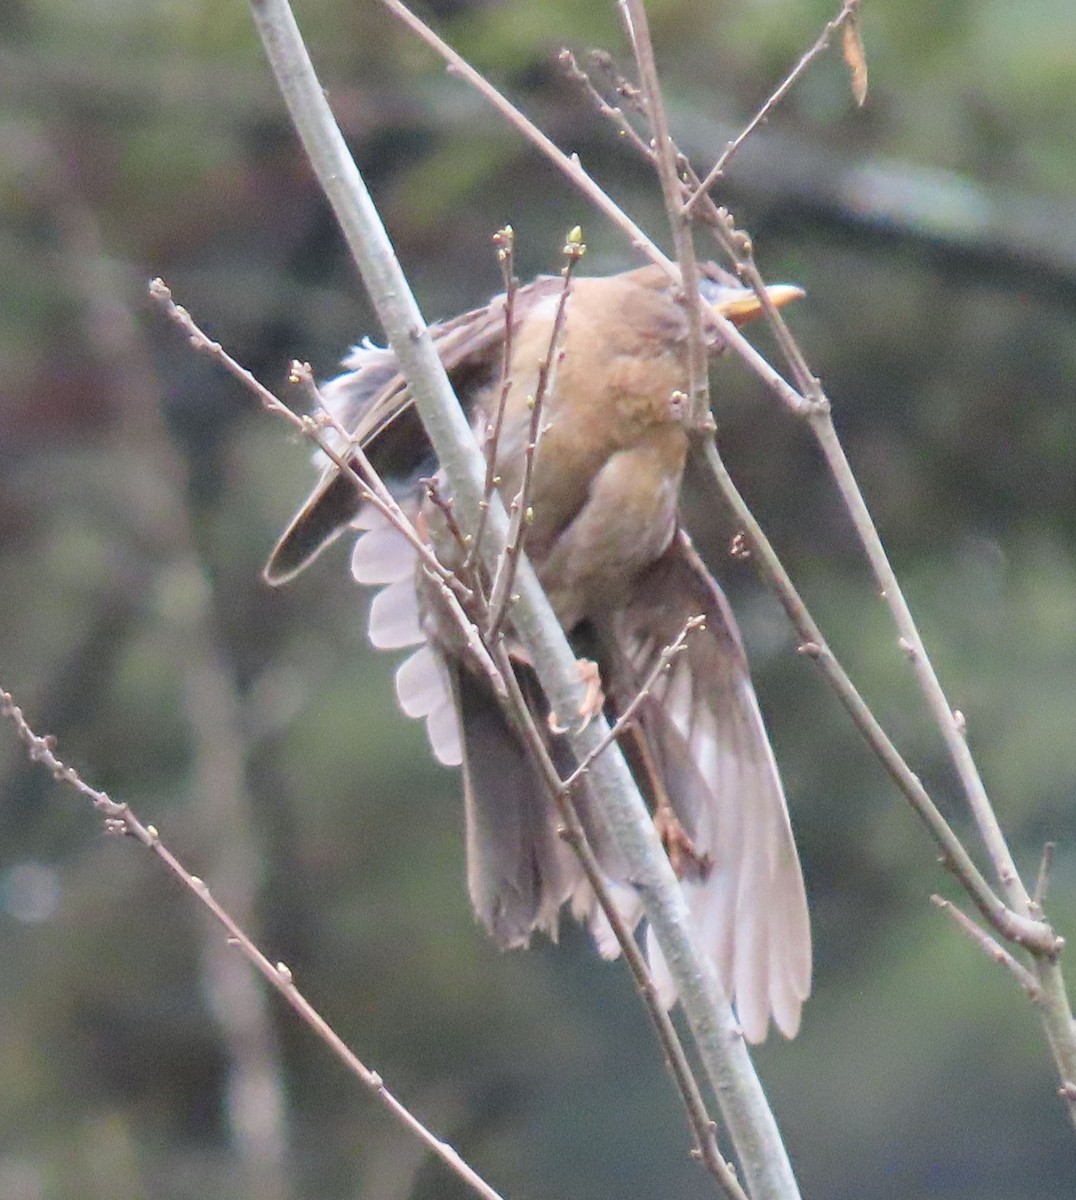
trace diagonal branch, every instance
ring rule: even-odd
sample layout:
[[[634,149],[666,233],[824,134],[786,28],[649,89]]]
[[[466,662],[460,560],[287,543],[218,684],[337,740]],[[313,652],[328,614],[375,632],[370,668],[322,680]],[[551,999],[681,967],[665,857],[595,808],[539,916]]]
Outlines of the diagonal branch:
[[[75,790],[91,802],[104,821],[106,832],[133,838],[157,857],[164,867],[192,893],[225,931],[229,944],[247,959],[345,1066],[409,1132],[418,1138],[483,1200],[501,1200],[500,1195],[473,1170],[452,1147],[425,1127],[386,1086],[380,1075],[365,1065],[296,986],[287,964],[270,961],[211,893],[204,881],[191,873],[164,845],[155,826],[143,823],[126,803],[115,802],[107,793],[94,788],[56,755],[54,737],[36,735],[10,693],[0,690],[0,716],[11,722],[31,761],[42,765],[56,781]]]
[[[697,184],[691,196],[683,203],[684,214],[690,213],[703,195],[707,193],[722,176],[732,158],[746,141],[769,117],[813,62],[826,51],[834,34],[857,15],[861,0],[846,0],[839,13],[826,25],[816,41],[806,52],[739,134],[725,148],[703,180]]]
[[[485,462],[451,390],[380,219],[336,125],[286,0],[251,0],[252,14],[293,120],[343,230],[453,492],[461,528],[473,534],[483,493]],[[593,795],[625,859],[670,968],[701,1059],[720,1102],[754,1200],[791,1200],[799,1195],[779,1133],[711,961],[695,942],[686,901],[621,752],[614,744],[593,762],[588,776]],[[579,712],[584,694],[574,655],[525,555],[520,561],[513,627],[528,651],[553,712]],[[507,517],[497,495],[492,497],[488,513],[489,546],[482,549],[488,566],[506,543]],[[569,735],[577,761],[599,745],[609,729],[600,715]]]

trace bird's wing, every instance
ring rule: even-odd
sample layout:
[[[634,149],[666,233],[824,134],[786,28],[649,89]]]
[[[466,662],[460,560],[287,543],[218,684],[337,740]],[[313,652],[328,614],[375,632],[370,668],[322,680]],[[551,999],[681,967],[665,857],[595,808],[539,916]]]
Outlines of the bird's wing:
[[[345,371],[321,389],[326,405],[349,434],[350,440],[361,445],[385,482],[413,482],[420,473],[433,474],[435,466],[429,444],[393,352],[366,342],[354,348],[344,362]],[[301,571],[353,521],[361,505],[353,479],[329,464],[318,483],[275,547],[263,575],[274,586],[287,582]],[[498,373],[505,330],[505,297],[502,293],[485,306],[430,327],[436,349],[460,400],[467,403],[477,389],[491,383]],[[518,325],[535,307],[564,286],[559,277],[543,276],[516,291],[513,306],[513,326]]]
[[[639,718],[669,798],[703,865],[685,873],[683,884],[701,944],[710,954],[748,1040],[763,1040],[771,1015],[782,1032],[792,1037],[799,1025],[801,1007],[810,990],[811,941],[804,886],[781,781],[750,678],[739,635],[727,601],[684,533],[679,530],[666,552],[642,577],[632,602],[616,619],[614,634],[621,667],[606,682],[616,708],[627,704],[691,616],[705,616],[705,628],[690,633],[686,647],[652,686]],[[675,988],[651,934],[651,957],[664,1001],[675,1001]]]
[[[469,890],[476,913],[501,948],[525,946],[536,928],[555,938],[560,907],[583,888],[581,871],[569,847],[559,835],[559,820],[553,796],[520,736],[503,711],[485,674],[438,640],[427,641],[426,625],[440,626],[439,619],[423,620],[438,603],[438,595],[416,592],[417,558],[412,544],[381,515],[368,506],[359,517],[362,527],[352,555],[352,572],[358,583],[380,587],[370,607],[369,638],[378,649],[414,648],[395,673],[397,697],[406,715],[425,719],[433,754],[446,766],[462,765],[463,773]],[[531,669],[520,663],[520,681],[559,770],[571,770],[566,747],[549,734],[545,707]]]

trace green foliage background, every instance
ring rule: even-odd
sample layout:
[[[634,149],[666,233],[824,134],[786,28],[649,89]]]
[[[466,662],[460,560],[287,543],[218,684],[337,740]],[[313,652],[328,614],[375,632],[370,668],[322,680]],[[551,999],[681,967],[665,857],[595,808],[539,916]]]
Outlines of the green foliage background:
[[[205,326],[271,385],[297,356],[329,375],[344,348],[376,327],[277,100],[244,4],[8,0],[0,17],[0,677],[88,779],[135,806],[201,875],[211,876],[227,841],[206,777],[198,710],[240,763],[252,803],[238,830],[256,850],[257,935],[366,1059],[509,1197],[710,1196],[623,968],[600,963],[576,928],[525,955],[500,956],[474,926],[465,896],[457,780],[430,762],[422,730],[395,710],[389,656],[371,654],[342,546],[286,593],[267,594],[257,571],[311,475],[306,453],[218,371],[192,356],[144,300],[144,280],[160,273]],[[808,288],[791,321],[834,401],[841,433],[1024,869],[1033,875],[1044,840],[1057,839],[1050,912],[1063,935],[1076,934],[1076,419],[1072,402],[1076,363],[1076,10],[1062,0],[866,2],[871,98],[855,111],[838,55],[819,63],[732,167],[720,196],[754,235],[765,272]],[[816,921],[817,985],[797,1041],[768,1043],[756,1057],[808,1197],[997,1200],[1072,1196],[1076,1157],[1035,1013],[1010,980],[954,932],[926,898],[950,888],[923,833],[793,643],[775,603],[728,550],[729,524],[697,488],[690,520],[740,614],[792,803]],[[24,762],[6,734],[0,768],[0,1194],[9,1199],[246,1197],[255,1192],[223,1120],[228,1054],[207,1007],[202,965],[205,919],[146,855],[101,837],[98,818]],[[553,267],[566,228],[582,223],[594,273],[633,263],[624,241],[374,4],[310,0],[297,9],[321,74],[430,319],[452,314],[497,290],[489,234],[512,222],[523,276]],[[733,363],[715,373],[722,447],[829,636],[917,770],[963,829],[958,793],[830,487],[805,434]],[[638,219],[665,237],[655,184],[557,71],[556,48],[624,50],[612,4],[439,1],[427,10],[445,35],[600,176]],[[754,111],[837,7],[817,0],[667,0],[650,7],[676,131],[701,167]],[[291,1133],[282,1194],[307,1198],[458,1194],[292,1019],[273,1006]],[[200,705],[196,666],[208,644],[238,700],[233,722]]]

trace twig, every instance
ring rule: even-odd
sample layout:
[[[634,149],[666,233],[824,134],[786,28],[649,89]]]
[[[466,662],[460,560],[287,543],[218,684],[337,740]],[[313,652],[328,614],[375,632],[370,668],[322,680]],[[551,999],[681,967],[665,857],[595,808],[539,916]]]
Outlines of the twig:
[[[445,495],[436,476],[421,479],[419,482],[429,502],[441,515],[449,536],[459,550],[466,556],[469,552],[472,540],[464,533],[455,516],[451,497]],[[469,591],[476,592],[480,589],[477,582],[472,585],[467,585]],[[461,569],[460,573],[466,573]]]
[[[1048,888],[1050,872],[1057,843],[1047,842],[1044,846],[1034,890],[1031,899],[1033,914],[1041,916]]]
[[[501,1200],[501,1196],[474,1171],[450,1145],[432,1133],[386,1087],[380,1075],[366,1067],[296,986],[287,964],[271,962],[213,896],[203,880],[190,873],[164,845],[154,825],[144,824],[127,804],[114,801],[107,793],[96,789],[84,781],[78,772],[57,757],[54,737],[35,734],[9,692],[0,690],[0,715],[11,722],[31,761],[43,765],[56,781],[70,787],[89,800],[102,816],[107,833],[133,837],[160,860],[166,869],[190,891],[225,930],[230,945],[235,947],[260,973],[325,1044],[397,1120],[443,1161],[462,1181],[485,1200]]]
[[[682,203],[682,186],[678,165],[679,156],[670,134],[644,0],[617,0],[626,27],[635,57],[654,149],[654,161],[660,181],[679,267],[688,327],[687,349],[691,429],[706,429],[710,424],[708,381],[708,356],[703,333],[704,325],[697,264],[690,216],[684,213]]]
[[[1029,898],[1020,877],[958,719],[943,690],[844,451],[838,439],[827,404],[813,407],[807,414],[807,419],[819,443],[843,501],[848,509],[883,598],[893,617],[899,638],[957,771],[971,811],[1010,907],[1018,914],[1026,917],[1029,911]]]
[[[1033,973],[1021,964],[990,935],[973,921],[963,910],[938,894],[933,894],[930,899],[936,906],[951,917],[959,929],[993,961],[1008,969],[1033,1002],[1039,1003],[1041,999],[1041,988]]]
[[[643,139],[620,106],[611,105],[594,85],[588,73],[580,67],[573,53],[568,48],[562,48],[558,54],[558,60],[570,80],[578,84],[595,105],[599,115],[613,122],[624,140],[628,142],[645,161],[654,165],[654,147]],[[612,61],[610,55],[592,51],[592,60],[599,60],[603,69],[612,74]]]
[[[738,525],[762,578],[770,585],[800,637],[800,652],[817,664],[840,701],[892,779],[926,825],[941,850],[945,863],[961,881],[981,913],[1001,935],[1038,954],[1055,958],[1064,944],[1048,924],[1013,911],[995,894],[923,786],[884,730],[841,664],[831,652],[821,632],[761,528],[729,474],[712,440],[701,445],[708,471],[717,484]]]
[[[662,1003],[645,957],[608,888],[606,877],[593,851],[572,799],[572,790],[584,781],[578,770],[562,781],[524,696],[503,640],[499,640],[493,650],[503,674],[509,680],[510,708],[517,718],[516,724],[557,805],[564,827],[562,836],[575,853],[600,908],[610,926],[652,1024],[684,1107],[696,1144],[694,1152],[725,1192],[729,1200],[748,1200],[731,1165],[724,1159],[717,1144],[716,1130],[670,1015]],[[687,633],[686,628],[672,645],[670,657],[678,652]],[[612,740],[603,740],[595,750],[595,757],[609,748]]]
[[[530,413],[528,436],[523,455],[523,474],[517,494],[512,499],[509,510],[510,520],[508,539],[503,553],[499,556],[490,593],[488,635],[491,640],[498,637],[512,603],[512,592],[523,548],[525,531],[532,518],[529,502],[532,484],[534,462],[541,435],[544,403],[558,356],[574,269],[586,251],[580,230],[574,229],[569,233],[564,249],[567,262],[562,272],[563,282],[551,328],[545,357],[539,366],[534,395],[528,398]]]
[[[487,467],[453,393],[375,207],[332,115],[286,0],[251,0],[251,12],[296,128],[345,235],[453,493],[463,529],[474,532]],[[688,905],[622,754],[614,745],[593,763],[588,781],[609,833],[617,842],[671,972],[700,1057],[719,1102],[754,1200],[792,1200],[798,1193],[775,1122],[713,963],[695,942]],[[584,696],[576,659],[525,555],[520,563],[512,629],[528,652],[552,711],[577,711]],[[496,495],[491,499],[487,525],[491,545],[482,551],[486,564],[507,541],[507,516]],[[578,761],[600,742],[609,725],[599,713],[586,727],[571,731],[569,742]],[[646,251],[671,268],[648,238]],[[414,28],[422,25],[403,8]],[[403,7],[393,0],[394,13]]]
[[[661,653],[653,668],[633,697],[618,716],[605,738],[583,758],[569,776],[563,780],[562,787],[567,792],[585,775],[596,757],[605,751],[631,724],[639,708],[649,696],[654,685],[675,659],[685,648],[690,633],[705,626],[705,617],[701,615],[689,618],[675,639]]]
[[[406,538],[418,555],[428,578],[437,586],[449,611],[463,634],[478,663],[486,673],[497,695],[504,696],[504,681],[490,658],[465,608],[474,595],[456,573],[445,566],[419,534],[372,467],[362,448],[352,441],[349,434],[322,401],[308,364],[293,362],[290,369],[290,381],[301,386],[321,407],[321,417],[301,416],[293,412],[220,345],[205,334],[185,308],[176,304],[169,289],[159,278],[150,283],[150,296],[187,335],[192,348],[210,355],[256,395],[266,411],[287,421],[331,460],[338,469],[351,477],[362,500],[372,505]],[[326,425],[332,428],[347,449],[343,451],[324,436],[323,429]],[[355,459],[359,465],[358,471],[350,459]]]
[[[379,481],[366,459],[364,452],[351,441],[349,433],[322,403],[308,364],[293,362],[290,369],[290,381],[301,386],[310,394],[310,389],[321,409],[319,417],[303,416],[294,412],[226,351],[221,344],[208,337],[185,308],[175,303],[169,287],[159,278],[149,282],[149,295],[169,318],[187,335],[192,348],[213,358],[256,397],[266,411],[285,420],[318,449],[343,473],[353,480],[360,499],[371,504],[407,537],[428,568],[450,585],[458,582],[417,535],[395,501]],[[344,439],[346,453],[326,439],[322,431],[327,426]],[[369,478],[364,477],[347,458],[352,454],[369,474]]]
[[[626,233],[631,245],[672,274],[672,263],[641,228],[615,203],[582,166],[577,154],[567,155],[544,133],[425,23],[398,0],[381,0],[384,6],[445,60],[451,73],[465,80],[529,141],[535,145],[590,199],[593,204]]]
[[[504,320],[504,336],[502,346],[499,393],[494,419],[487,427],[484,449],[487,466],[477,526],[465,564],[468,568],[479,561],[489,504],[497,484],[496,464],[506,405],[512,382],[510,370],[514,340],[514,314],[518,282],[514,268],[514,230],[507,224],[495,234],[493,240],[505,287]]]
[[[846,0],[837,16],[827,24],[818,38],[739,134],[728,144],[711,169],[684,204],[683,210],[686,214],[691,212],[700,199],[717,181],[723,174],[732,158],[751,134],[764,123],[808,68],[828,47],[834,33],[857,13],[861,0]]]

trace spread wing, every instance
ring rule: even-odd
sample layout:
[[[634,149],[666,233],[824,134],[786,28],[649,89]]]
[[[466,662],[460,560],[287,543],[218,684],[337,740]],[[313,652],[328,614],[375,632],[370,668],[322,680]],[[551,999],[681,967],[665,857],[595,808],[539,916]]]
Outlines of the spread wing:
[[[680,530],[662,557],[642,576],[631,604],[617,617],[614,633],[621,666],[611,673],[614,704],[626,704],[692,615],[705,615],[705,628],[690,634],[686,648],[656,682],[642,712],[642,726],[669,798],[697,853],[709,865],[684,877],[683,884],[697,933],[713,959],[748,1040],[763,1040],[771,1015],[782,1032],[793,1037],[799,1025],[801,1007],[810,990],[811,940],[804,886],[783,789],[751,681],[735,621],[724,595],[685,535]],[[676,992],[653,937],[648,950],[664,1002],[672,1004]]]
[[[344,362],[345,371],[322,388],[325,402],[356,443],[362,445],[379,475],[389,484],[411,484],[422,474],[433,475],[436,462],[393,352],[366,342],[354,348]],[[330,464],[303,506],[279,540],[263,573],[266,581],[276,587],[297,575],[355,519],[361,505],[353,479]],[[498,378],[505,330],[505,297],[502,293],[485,306],[430,327],[435,346],[456,392],[464,403]],[[514,327],[538,304],[564,286],[559,277],[543,276],[516,292],[513,307]]]

